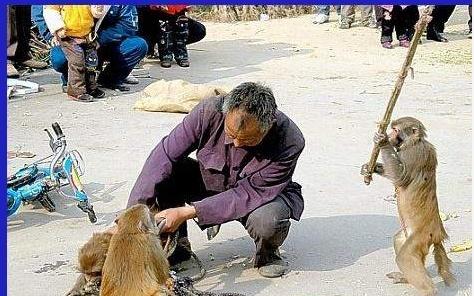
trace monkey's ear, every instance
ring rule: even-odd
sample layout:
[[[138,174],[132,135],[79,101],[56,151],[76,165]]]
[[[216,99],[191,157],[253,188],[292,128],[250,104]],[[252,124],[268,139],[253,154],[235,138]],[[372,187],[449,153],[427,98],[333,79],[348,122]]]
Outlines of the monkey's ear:
[[[143,233],[149,232],[150,229],[146,223],[144,223],[144,222],[140,220],[138,223],[138,229],[143,232],[145,232]]]

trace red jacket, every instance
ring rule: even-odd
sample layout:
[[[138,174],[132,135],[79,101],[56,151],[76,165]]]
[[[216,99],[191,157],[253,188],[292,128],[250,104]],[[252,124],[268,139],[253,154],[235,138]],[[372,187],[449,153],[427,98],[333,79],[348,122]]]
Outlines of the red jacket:
[[[150,5],[150,9],[155,10],[162,10],[168,13],[169,14],[174,15],[179,13],[189,8],[189,5]]]

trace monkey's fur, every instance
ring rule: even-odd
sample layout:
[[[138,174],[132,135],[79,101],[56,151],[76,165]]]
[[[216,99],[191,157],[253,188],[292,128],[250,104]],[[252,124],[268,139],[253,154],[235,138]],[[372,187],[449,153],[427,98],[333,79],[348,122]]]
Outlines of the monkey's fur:
[[[85,245],[81,247],[78,253],[78,268],[81,273],[78,278],[73,288],[68,292],[67,296],[92,296],[99,295],[100,284],[101,280],[102,270],[112,235],[113,234],[105,232],[103,233],[94,233],[92,237]]]
[[[394,247],[396,255],[396,262],[401,272],[393,272],[386,275],[397,283],[409,283],[416,287],[423,295],[435,295],[436,290],[425,268],[425,259],[430,247],[434,245],[434,257],[438,268],[438,272],[448,287],[456,281],[450,270],[451,262],[447,256],[443,243],[448,237],[440,218],[436,190],[436,176],[437,158],[434,146],[426,140],[426,129],[420,121],[411,117],[404,117],[393,121],[391,125],[392,131],[390,135],[377,133],[374,138],[375,145],[379,145],[384,165],[378,163],[375,172],[387,178],[392,181],[396,189],[398,208],[402,229],[394,235]],[[367,165],[363,165],[363,171],[367,169]]]
[[[147,220],[147,215],[139,215],[147,211],[140,206],[136,206],[129,209],[116,220],[119,229],[122,229],[121,236],[115,239],[116,234],[106,232],[102,233],[95,233],[91,239],[79,250],[79,269],[81,273],[72,289],[66,296],[100,296],[102,274],[106,277],[110,277],[105,269],[104,265],[106,258],[111,252],[110,245],[115,244],[117,249],[121,249],[121,244],[127,247],[129,251],[114,251],[116,256],[116,265],[109,268],[116,268],[118,272],[114,272],[114,276],[123,275],[128,272],[132,272],[140,268],[145,270],[144,263],[149,264],[144,258],[141,263],[131,262],[130,254],[137,256],[137,250],[133,244],[126,241],[127,231],[144,234],[137,229],[141,229],[149,222],[153,224],[149,230],[148,235],[156,237],[155,243],[161,247],[162,245],[158,234],[163,223],[161,223],[157,228],[153,222],[153,212],[150,217],[151,222]],[[197,290],[193,287],[193,279],[186,277],[180,277],[174,273],[169,273],[169,266],[167,260],[162,260],[159,258],[167,258],[159,250],[157,256],[162,265],[157,266],[162,270],[159,274],[163,277],[161,281],[165,280],[165,285],[161,284],[159,291],[163,294],[121,294],[124,295],[155,295],[178,296],[243,296],[245,295],[234,293],[222,293],[204,292]],[[135,219],[123,218],[134,207],[141,208],[132,210],[139,213],[131,214]],[[139,217],[145,218],[146,224],[140,223]],[[124,263],[125,269],[121,266],[123,261],[129,261]],[[113,236],[115,243],[110,243]],[[120,292],[111,295],[121,295]],[[132,265],[136,266],[129,268]]]
[[[119,216],[116,222],[118,226],[117,233],[112,237],[105,262],[103,268],[100,296],[165,296],[169,294],[167,286],[169,275],[169,265],[164,252],[161,246],[161,242],[159,236],[159,229],[154,222],[154,218],[146,205],[139,204],[128,209]]]

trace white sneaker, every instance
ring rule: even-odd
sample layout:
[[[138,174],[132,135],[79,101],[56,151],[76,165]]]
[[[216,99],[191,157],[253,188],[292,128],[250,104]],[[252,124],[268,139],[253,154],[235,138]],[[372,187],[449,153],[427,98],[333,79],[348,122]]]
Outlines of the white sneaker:
[[[328,22],[329,18],[329,16],[324,14],[317,14],[315,17],[315,21],[312,23],[317,24],[322,24]]]

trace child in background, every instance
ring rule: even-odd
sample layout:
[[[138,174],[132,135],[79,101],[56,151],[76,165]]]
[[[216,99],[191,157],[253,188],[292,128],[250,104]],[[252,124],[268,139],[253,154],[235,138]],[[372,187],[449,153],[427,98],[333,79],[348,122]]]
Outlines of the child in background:
[[[105,96],[105,93],[97,87],[95,69],[98,63],[94,26],[95,22],[94,18],[100,18],[104,16],[104,5],[45,5],[43,14],[46,24],[54,37],[61,47],[68,61],[68,78],[67,93],[70,98],[77,101],[86,102],[93,101],[94,98],[101,98]]]
[[[401,47],[409,47],[410,43],[415,31],[415,25],[419,18],[419,13],[417,5],[380,5],[383,9],[381,24],[382,29],[381,40],[382,47],[389,49],[393,48],[392,43],[392,38],[393,30],[395,27],[397,38]]]
[[[179,66],[184,67],[189,67],[189,59],[186,44],[189,35],[188,26],[188,19],[185,12],[190,8],[186,5],[168,5],[164,6],[160,5],[150,5],[150,9],[153,10],[162,11],[159,15],[160,31],[160,36],[158,46],[159,57],[161,66],[167,68],[171,67],[173,56]]]

